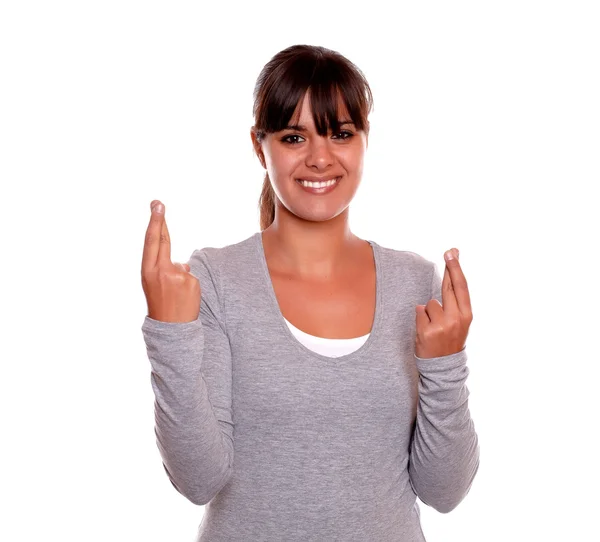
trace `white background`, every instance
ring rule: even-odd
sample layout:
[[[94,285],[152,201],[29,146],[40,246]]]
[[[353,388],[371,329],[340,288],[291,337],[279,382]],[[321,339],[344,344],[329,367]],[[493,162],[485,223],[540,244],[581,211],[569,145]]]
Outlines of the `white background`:
[[[600,21],[595,2],[568,1],[438,2],[275,2],[221,3],[133,1],[27,2],[3,2],[0,8],[0,154],[2,253],[1,455],[3,508],[0,539],[10,541],[192,541],[204,511],[178,494],[166,477],[155,441],[150,367],[140,330],[147,308],[140,281],[141,252],[152,198],[165,201],[174,261],[186,262],[195,248],[219,247],[245,239],[259,229],[257,205],[264,173],[252,150],[250,135],[253,85],[262,67],[279,50],[300,42],[338,50],[362,69],[372,87],[375,103],[363,182],[351,206],[351,229],[359,236],[396,249],[414,251],[443,266],[443,251],[457,246],[469,285],[474,316],[468,339],[470,410],[481,443],[481,466],[469,494],[453,512],[443,515],[421,503],[423,529],[428,542],[600,540],[597,522],[598,488],[598,362],[598,196],[592,196],[600,184]]]

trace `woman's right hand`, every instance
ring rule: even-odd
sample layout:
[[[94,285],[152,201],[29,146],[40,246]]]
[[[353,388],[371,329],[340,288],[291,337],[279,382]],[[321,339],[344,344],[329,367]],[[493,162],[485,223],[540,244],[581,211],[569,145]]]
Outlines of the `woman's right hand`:
[[[199,280],[191,274],[189,265],[171,262],[171,250],[170,239],[165,219],[165,206],[159,201],[154,199],[151,203],[151,218],[146,232],[141,271],[143,289],[146,297],[148,308],[148,317],[158,321],[183,323],[193,321],[198,318],[200,309],[201,291]]]

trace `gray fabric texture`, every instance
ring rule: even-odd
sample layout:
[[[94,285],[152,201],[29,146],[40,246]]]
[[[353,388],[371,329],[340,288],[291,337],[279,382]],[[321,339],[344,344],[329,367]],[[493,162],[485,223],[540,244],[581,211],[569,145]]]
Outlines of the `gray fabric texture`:
[[[479,466],[479,442],[468,407],[466,349],[447,356],[425,359],[414,355],[416,326],[415,305],[441,298],[441,277],[437,265],[413,252],[386,248],[371,240],[377,274],[376,307],[372,330],[366,342],[354,352],[334,359],[312,351],[296,339],[282,316],[267,267],[260,231],[244,240],[224,247],[206,247],[193,252],[188,262],[202,289],[199,319],[184,323],[161,322],[146,316],[141,327],[151,368],[156,440],[166,474],[176,490],[194,504],[205,505],[195,542],[354,542],[425,542],[417,499],[443,513],[451,512],[468,494]]]

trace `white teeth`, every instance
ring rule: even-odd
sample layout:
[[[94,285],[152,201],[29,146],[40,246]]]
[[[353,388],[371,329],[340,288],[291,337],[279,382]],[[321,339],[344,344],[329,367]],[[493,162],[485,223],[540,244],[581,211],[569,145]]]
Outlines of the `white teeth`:
[[[328,181],[320,182],[312,182],[300,179],[301,184],[306,187],[319,188],[320,188],[333,185],[337,182],[337,178]]]

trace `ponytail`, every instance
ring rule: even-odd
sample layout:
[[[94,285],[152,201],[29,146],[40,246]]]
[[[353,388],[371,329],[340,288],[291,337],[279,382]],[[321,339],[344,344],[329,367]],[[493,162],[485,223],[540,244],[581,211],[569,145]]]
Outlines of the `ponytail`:
[[[260,226],[260,231],[264,230],[273,223],[275,216],[275,193],[273,189],[267,172],[266,171],[261,194],[259,200],[259,208],[260,216],[259,220]]]

